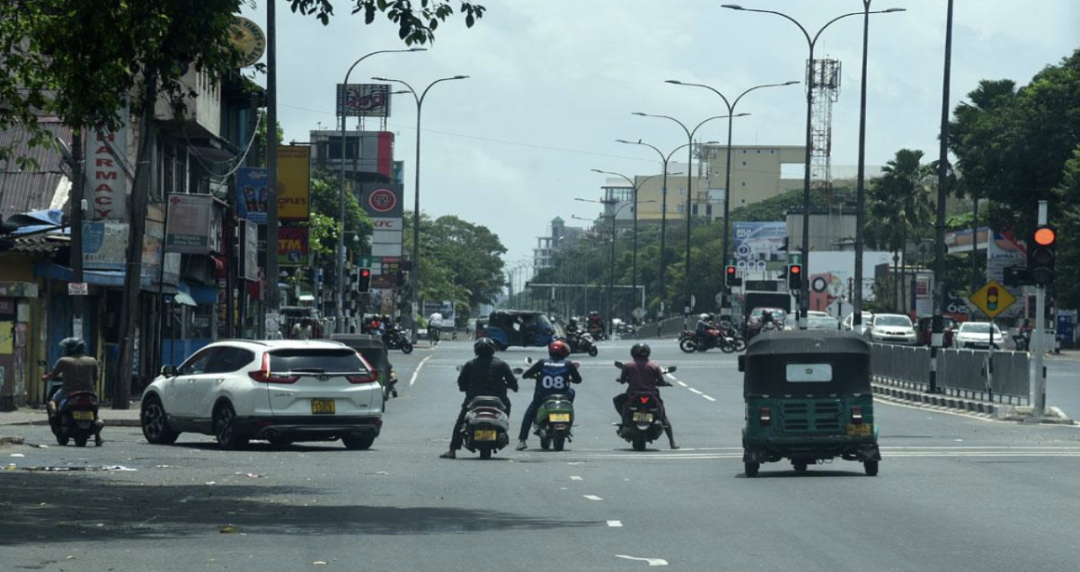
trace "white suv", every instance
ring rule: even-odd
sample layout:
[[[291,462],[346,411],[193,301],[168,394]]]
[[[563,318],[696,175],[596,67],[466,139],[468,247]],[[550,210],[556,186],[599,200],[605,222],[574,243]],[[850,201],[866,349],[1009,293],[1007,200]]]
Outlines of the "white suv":
[[[143,393],[141,409],[141,423],[144,436],[152,444],[171,444],[184,431],[214,435],[223,448],[240,448],[251,439],[265,439],[278,446],[297,441],[341,439],[348,449],[369,449],[380,432],[384,407],[383,393],[374,370],[357,351],[339,343],[315,340],[282,340],[260,341],[237,340],[213,343],[196,352],[178,368],[164,367],[161,374]]]

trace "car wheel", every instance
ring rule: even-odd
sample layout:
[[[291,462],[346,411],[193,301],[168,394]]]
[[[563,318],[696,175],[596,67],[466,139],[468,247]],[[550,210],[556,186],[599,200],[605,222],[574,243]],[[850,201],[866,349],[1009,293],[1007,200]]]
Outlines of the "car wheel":
[[[342,437],[343,443],[348,450],[369,450],[373,444],[375,439],[374,435],[347,435]]]
[[[213,417],[213,422],[214,434],[221,448],[226,449],[236,449],[245,446],[249,440],[247,436],[241,434],[236,426],[236,414],[234,409],[229,403],[225,402],[216,407]]]
[[[804,462],[797,462],[793,464],[794,470],[801,473],[807,471],[808,464]]]
[[[144,436],[149,443],[166,445],[175,443],[180,433],[174,430],[169,426],[166,413],[159,397],[152,394],[143,399],[140,417],[142,431]]]

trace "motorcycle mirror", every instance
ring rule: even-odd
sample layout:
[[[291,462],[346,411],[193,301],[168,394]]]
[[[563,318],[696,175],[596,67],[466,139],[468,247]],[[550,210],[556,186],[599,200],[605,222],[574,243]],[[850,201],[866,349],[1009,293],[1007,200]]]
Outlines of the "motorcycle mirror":
[[[622,369],[624,365],[623,363],[619,361],[615,361],[614,364],[615,367],[619,369]]]
[[[677,366],[670,366],[667,368],[667,372],[670,373],[677,371]]]
[[[572,364],[575,369],[580,369],[581,365],[581,362],[577,361],[573,361]]]
[[[525,361],[527,364],[531,364],[533,363],[533,359],[531,357],[527,357],[526,356]]]

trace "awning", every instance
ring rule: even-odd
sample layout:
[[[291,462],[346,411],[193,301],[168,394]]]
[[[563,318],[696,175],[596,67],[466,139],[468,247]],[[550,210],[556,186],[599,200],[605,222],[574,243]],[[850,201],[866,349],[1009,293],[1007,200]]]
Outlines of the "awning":
[[[125,276],[124,271],[89,270],[83,270],[83,281],[93,285],[111,288],[123,288]],[[74,282],[74,272],[69,268],[54,263],[37,262],[34,266],[34,276],[68,282]],[[156,293],[159,288],[158,284],[148,276],[143,276],[140,285],[142,290]],[[171,294],[176,292],[176,288],[166,283],[161,289],[162,293]]]
[[[175,303],[194,307],[198,305],[193,298],[188,294],[181,291],[177,291],[173,297]]]

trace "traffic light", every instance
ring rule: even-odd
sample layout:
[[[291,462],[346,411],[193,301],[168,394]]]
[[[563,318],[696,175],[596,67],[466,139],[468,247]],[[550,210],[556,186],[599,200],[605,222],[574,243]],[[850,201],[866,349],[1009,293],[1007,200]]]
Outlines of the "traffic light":
[[[1028,249],[1028,267],[1033,284],[1045,286],[1053,283],[1055,278],[1054,263],[1055,263],[1056,229],[1050,225],[1042,224],[1032,234]]]
[[[361,293],[366,293],[370,291],[371,271],[369,268],[360,268],[357,275],[358,278],[357,283],[357,291]]]
[[[734,265],[727,265],[725,268],[725,283],[728,287],[739,286],[743,283],[739,277],[738,279],[737,267]]]
[[[801,264],[789,264],[787,268],[787,273],[788,287],[789,291],[800,291],[802,286],[803,272],[802,273],[803,268]]]
[[[992,313],[997,311],[999,304],[999,299],[1000,293],[998,288],[994,286],[990,286],[987,290],[987,294],[986,299],[987,299],[986,306],[987,310]]]

